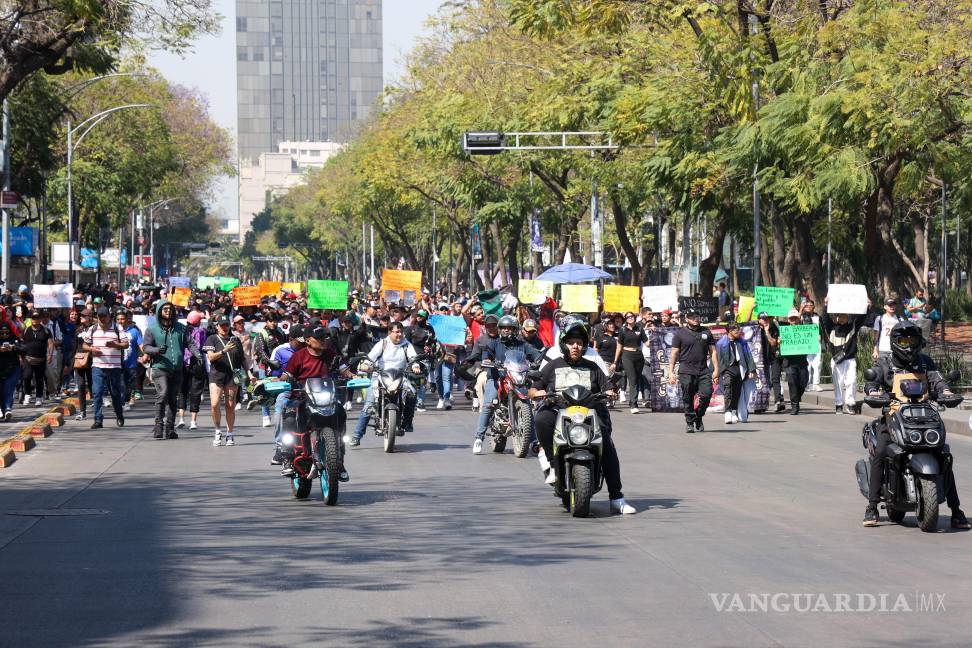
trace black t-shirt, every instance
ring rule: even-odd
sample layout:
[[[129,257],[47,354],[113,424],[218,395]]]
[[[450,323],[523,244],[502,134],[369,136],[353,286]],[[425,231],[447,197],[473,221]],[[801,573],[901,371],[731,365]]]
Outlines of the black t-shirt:
[[[779,348],[778,343],[775,347],[769,344],[765,330],[763,330],[761,337],[761,351],[764,359],[764,363],[768,363],[772,361],[778,356]],[[769,334],[773,337],[774,340],[779,340],[779,329],[776,323],[771,321],[768,327]]]
[[[571,366],[562,356],[547,363],[540,372],[540,376],[534,381],[533,387],[550,393],[561,392],[571,386],[578,384],[587,388],[593,393],[601,393],[613,388],[602,370],[591,360],[583,358]]]
[[[32,327],[28,327],[23,334],[22,339],[25,355],[34,358],[46,358],[48,345],[48,341],[51,335],[43,325],[38,331]]]
[[[634,329],[630,329],[625,326],[620,329],[618,333],[618,343],[624,348],[633,348],[638,349],[640,346],[647,338],[643,330],[636,325]]]
[[[210,361],[210,379],[219,380],[227,378],[232,375],[233,370],[244,369],[244,358],[242,346],[238,339],[231,335],[225,339],[221,338],[218,334],[212,334],[205,340],[202,352],[222,352],[232,340],[236,340],[237,344],[224,355],[214,361]]]
[[[682,327],[675,332],[672,344],[673,349],[679,349],[678,361],[679,365],[678,374],[698,376],[704,374],[707,370],[708,359],[711,353],[711,349],[714,344],[714,338],[711,332],[705,328],[700,328],[696,330],[686,327]]]
[[[605,362],[609,364],[614,363],[618,345],[618,341],[615,335],[608,334],[605,330],[601,334],[595,337],[595,341],[598,353]]]

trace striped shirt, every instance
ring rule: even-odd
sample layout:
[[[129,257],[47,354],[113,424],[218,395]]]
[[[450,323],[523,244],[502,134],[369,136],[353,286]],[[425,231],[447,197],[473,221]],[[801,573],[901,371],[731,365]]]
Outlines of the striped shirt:
[[[125,350],[109,347],[107,342],[123,342],[126,346],[130,343],[128,334],[113,324],[110,329],[102,329],[100,325],[96,325],[83,335],[84,342],[94,348],[101,349],[102,355],[92,355],[92,366],[103,369],[114,369],[121,368]]]

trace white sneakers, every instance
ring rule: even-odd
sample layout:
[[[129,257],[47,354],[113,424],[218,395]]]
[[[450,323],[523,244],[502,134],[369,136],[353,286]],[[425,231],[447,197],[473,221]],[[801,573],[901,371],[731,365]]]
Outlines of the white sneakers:
[[[194,420],[193,419],[190,423],[189,428],[191,430],[196,430],[198,427],[197,422]]]
[[[639,413],[639,409],[636,407],[631,407],[630,409],[630,413],[633,414],[637,414]]]
[[[213,447],[219,447],[221,444],[221,432],[219,428],[215,428],[214,433],[214,437],[212,443]]]
[[[739,423],[738,415],[736,411],[726,410],[724,416],[724,420],[725,424],[732,424]]]
[[[610,501],[610,509],[612,513],[616,513],[622,515],[628,515],[636,513],[636,509],[625,502],[624,498],[613,500]]]
[[[184,417],[179,417],[175,427],[178,429],[181,429],[185,427],[185,424]]]
[[[732,421],[733,424],[739,423],[738,411],[733,410],[731,413]]]
[[[436,404],[436,410],[440,410],[444,409],[445,403],[444,405],[444,401],[441,397]]]
[[[480,455],[483,451],[483,441],[477,438],[473,445],[473,454]]]
[[[623,390],[619,392],[619,402],[621,403],[625,403],[627,399],[626,398],[626,394]]]
[[[237,402],[234,409],[238,411],[239,410],[241,409],[242,405],[240,402]]]
[[[263,415],[262,418],[262,427],[267,428],[271,426],[271,417],[268,415]]]
[[[228,433],[230,434],[227,434],[225,445],[228,446],[235,446],[235,439],[233,433]]]
[[[479,409],[479,399],[476,397],[474,397],[472,403],[472,407],[473,411],[475,411]]]

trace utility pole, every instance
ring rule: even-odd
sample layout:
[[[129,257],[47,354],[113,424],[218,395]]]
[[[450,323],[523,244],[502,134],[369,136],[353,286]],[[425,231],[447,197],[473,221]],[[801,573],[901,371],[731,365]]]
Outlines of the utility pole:
[[[761,217],[760,210],[760,200],[758,184],[758,162],[754,164],[753,177],[753,204],[754,208],[753,217],[753,269],[754,287],[760,284],[761,279],[760,274],[761,261],[760,246]],[[756,79],[755,67],[752,71],[752,92],[754,104],[754,120],[759,107],[760,100],[758,79]],[[749,14],[748,19],[750,30],[750,34],[754,37],[758,35],[758,18],[753,14]]]
[[[436,292],[436,262],[437,258],[436,245],[436,210],[433,205],[432,214],[432,284],[429,292],[434,296]]]
[[[370,276],[372,283],[372,287],[374,287],[375,279],[375,269],[374,246],[374,228],[372,224],[370,227],[370,246],[371,250],[370,263]]]
[[[10,111],[8,101],[4,99],[2,109],[3,145],[3,191],[9,191],[11,187],[11,142],[12,138],[11,129]],[[2,208],[2,243],[3,247],[2,266],[0,270],[0,278],[5,286],[8,288],[11,250],[9,213],[8,209]]]
[[[833,282],[831,258],[832,244],[832,199],[828,199],[828,232],[827,255],[827,272],[828,284]]]

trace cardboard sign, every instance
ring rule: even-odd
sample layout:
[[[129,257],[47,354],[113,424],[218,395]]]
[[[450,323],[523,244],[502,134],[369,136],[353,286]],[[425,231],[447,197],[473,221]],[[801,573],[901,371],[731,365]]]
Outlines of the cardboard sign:
[[[233,289],[233,305],[237,307],[258,306],[261,298],[258,286],[238,286]]]
[[[191,281],[189,277],[176,276],[168,277],[168,283],[171,288],[191,288]]]
[[[34,300],[33,304],[35,308],[70,308],[72,305],[74,290],[73,284],[55,284],[51,285],[35,284],[33,287],[33,294]]]
[[[653,312],[660,312],[669,309],[674,311],[679,309],[677,286],[671,285],[665,285],[663,286],[646,286],[642,288],[642,301],[644,306],[651,308]]]
[[[320,280],[309,280],[308,285],[308,308],[314,309],[337,310],[346,310],[348,303],[348,281]]]
[[[740,296],[738,300],[737,314],[736,321],[740,323],[752,321],[753,317],[753,311],[755,310],[756,302],[755,297]]]
[[[154,326],[156,322],[156,317],[153,315],[133,315],[132,318],[134,324],[139,327],[139,328],[143,334],[147,331],[149,327]]]
[[[717,297],[704,298],[686,297],[679,297],[679,311],[684,312],[690,309],[697,311],[700,323],[709,323],[719,321],[719,309]]]
[[[554,285],[553,282],[540,280],[520,280],[518,287],[518,297],[520,301],[525,304],[535,305],[544,304],[548,298],[553,296]]]
[[[268,296],[275,297],[280,293],[282,286],[282,282],[276,281],[260,281],[258,284],[261,296]]]
[[[804,324],[800,325],[784,325],[779,327],[780,337],[780,355],[795,355],[816,354],[820,353],[820,333],[818,324]]]
[[[786,317],[791,309],[794,308],[794,289],[773,287],[757,286],[755,289],[755,296],[758,312],[765,312],[771,316]]]
[[[281,290],[284,292],[291,293],[299,295],[303,292],[303,282],[283,282],[281,285]]]
[[[866,314],[868,307],[868,299],[865,285],[851,284],[830,284],[828,288],[827,303],[827,312],[837,314]]]
[[[436,338],[440,343],[448,345],[464,345],[466,337],[466,324],[465,319],[461,316],[439,315],[432,315],[428,320],[435,332]]]
[[[240,281],[234,278],[220,277],[218,280],[218,286],[220,291],[229,292],[233,290],[240,285]]]
[[[197,279],[197,289],[206,290],[218,286],[217,278],[213,277],[203,276],[199,276]]]
[[[404,304],[407,308],[412,308],[416,304],[417,298],[416,291],[412,290],[402,290],[402,296]]]
[[[640,295],[641,289],[637,286],[604,285],[603,306],[605,312],[618,313],[632,312],[637,314],[640,310]]]
[[[398,303],[401,298],[401,294],[399,290],[393,290],[385,289],[382,291],[383,299],[386,303],[391,304]]]
[[[396,290],[400,291],[407,290],[421,291],[422,271],[412,271],[388,269],[382,271],[381,285],[383,290]]]
[[[173,305],[183,308],[188,308],[191,295],[191,289],[187,288],[174,288],[171,293],[170,300]]]
[[[597,286],[593,285],[561,285],[561,307],[563,311],[585,313],[598,312],[598,297]]]

